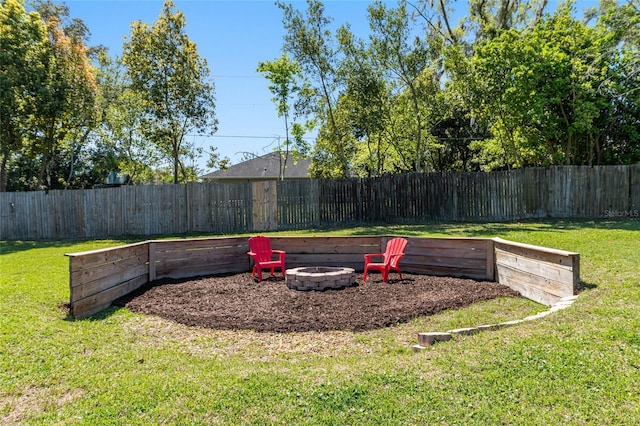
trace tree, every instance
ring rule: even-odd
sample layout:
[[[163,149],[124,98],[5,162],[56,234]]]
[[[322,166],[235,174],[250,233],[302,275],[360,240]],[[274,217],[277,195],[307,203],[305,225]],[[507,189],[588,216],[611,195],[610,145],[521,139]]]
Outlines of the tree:
[[[614,123],[625,122],[619,111],[633,104],[631,97],[614,94],[627,84],[619,47],[621,39],[616,33],[600,25],[590,26],[576,20],[571,5],[567,5],[542,19],[534,28],[510,29],[479,44],[469,62],[468,75],[457,83],[475,115],[492,123],[493,139],[477,143],[484,157],[483,161],[488,168],[517,167],[556,164],[599,164],[604,160],[603,147],[611,138]]]
[[[388,82],[384,78],[384,70],[379,67],[379,62],[375,60],[372,50],[367,47],[363,41],[355,37],[348,26],[342,26],[338,31],[338,39],[345,56],[340,65],[339,71],[346,87],[338,102],[339,116],[346,120],[346,125],[352,137],[358,141],[354,167],[360,175],[371,176],[378,176],[389,170],[389,165],[394,161],[390,152],[391,146],[385,130],[389,127],[391,122],[392,98]]]
[[[305,155],[309,149],[308,143],[303,139],[305,129],[309,127],[308,123],[302,124],[295,122],[295,116],[300,114],[292,106],[292,102],[298,94],[305,89],[300,82],[301,67],[296,62],[291,60],[284,52],[280,57],[273,61],[260,62],[256,71],[263,73],[270,82],[269,89],[274,95],[273,101],[276,105],[278,116],[284,118],[285,136],[284,151],[281,153],[284,159],[283,165],[280,168],[280,179],[284,179],[284,174],[286,167],[286,163],[290,153],[293,152],[295,158],[300,155]],[[294,137],[292,141],[290,135]]]
[[[131,89],[124,67],[118,59],[113,59],[102,53],[98,58],[97,81],[101,89],[99,102],[100,108],[100,124],[93,136],[92,168],[100,170],[102,175],[106,176],[111,171],[118,171],[128,174],[132,183],[147,182],[155,182],[155,174],[152,170],[161,166],[160,154],[155,147],[146,143],[142,131],[142,122],[144,111],[144,103],[140,93]]]
[[[475,41],[479,42],[486,39],[490,39],[497,36],[504,31],[514,28],[520,29],[524,26],[530,29],[534,28],[541,19],[548,3],[548,0],[469,0],[469,19],[471,26],[475,31]]]
[[[369,7],[370,33],[369,44],[354,38],[346,24],[336,34],[339,45],[336,49],[321,2],[309,0],[306,15],[280,4],[285,11],[285,47],[299,62],[316,89],[315,113],[320,123],[313,165],[314,176],[331,177],[345,176],[346,167],[362,176],[430,169],[487,170],[558,164],[625,164],[640,161],[640,5],[634,0],[622,4],[613,0],[604,0],[586,16],[593,22],[577,20],[573,1],[564,2],[553,13],[545,13],[549,0],[469,0],[469,15],[455,24],[452,20],[452,0],[418,0],[416,5],[403,1],[391,9],[380,1]],[[422,33],[415,24],[419,16],[425,25]]]
[[[130,80],[132,90],[140,95],[144,102],[143,128],[144,134],[173,164],[173,183],[190,178],[184,161],[195,154],[194,147],[189,145],[185,139],[186,134],[194,131],[200,134],[213,134],[217,129],[217,120],[215,114],[214,86],[209,77],[210,72],[206,60],[198,55],[195,43],[190,40],[185,31],[186,21],[183,14],[176,10],[172,1],[168,0],[164,3],[162,13],[153,27],[139,21],[133,23],[131,36],[124,44],[123,60]]]
[[[621,4],[613,0],[600,1],[600,8],[592,11],[593,17],[597,19],[596,26],[604,40],[610,40],[602,44],[612,47],[610,54],[616,59],[614,65],[607,67],[607,76],[598,88],[598,93],[608,96],[611,101],[607,104],[609,113],[597,122],[601,132],[593,141],[595,160],[597,164],[629,164],[640,161],[640,2],[631,1]]]
[[[397,90],[405,90],[410,101],[408,105],[413,115],[411,126],[413,133],[410,137],[413,141],[412,156],[413,170],[420,172],[429,170],[429,163],[430,151],[422,130],[431,126],[427,122],[425,109],[423,105],[435,97],[437,87],[434,83],[435,75],[429,68],[430,63],[428,46],[423,39],[418,36],[413,36],[405,1],[401,1],[396,9],[389,9],[380,1],[369,7],[369,20],[372,31],[371,40],[371,45],[375,58],[381,62],[381,66],[391,74]]]
[[[338,176],[345,177],[350,174],[350,140],[338,124],[334,112],[340,84],[337,71],[337,61],[339,53],[337,49],[329,27],[332,20],[324,15],[324,6],[319,0],[307,0],[306,15],[290,6],[279,2],[277,4],[283,11],[283,23],[287,32],[284,37],[284,48],[300,66],[306,78],[310,80],[314,86],[314,90],[306,94],[311,99],[307,105],[310,111],[326,124],[326,128],[320,132],[323,136],[317,140],[316,150],[330,156],[334,156],[339,164]]]
[[[6,0],[0,3],[0,163],[0,192],[7,191],[8,175],[7,167],[23,152],[23,143],[28,131],[36,100],[34,95],[43,82],[43,61],[46,50],[47,36],[46,29],[40,16],[36,12],[27,13],[23,0]]]
[[[35,95],[35,102],[28,148],[25,154],[39,164],[37,183],[39,188],[72,187],[77,159],[96,123],[96,100],[98,91],[86,41],[88,30],[80,20],[74,19],[69,23],[65,23],[69,16],[69,9],[63,5],[56,5],[49,1],[39,1],[34,6],[45,22],[48,34],[47,50],[42,60],[43,78]],[[66,174],[59,167],[60,163],[66,163]]]

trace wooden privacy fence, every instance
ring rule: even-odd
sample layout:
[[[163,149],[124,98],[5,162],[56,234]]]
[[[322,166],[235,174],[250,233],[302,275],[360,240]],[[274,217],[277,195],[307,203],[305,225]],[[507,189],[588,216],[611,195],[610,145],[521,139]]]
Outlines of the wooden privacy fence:
[[[510,171],[487,173],[440,173],[392,175],[380,178],[335,180],[320,184],[319,216],[321,224],[332,224],[348,222],[359,223],[407,223],[441,221],[448,222],[462,221],[479,222],[550,218],[596,218],[615,217],[640,218],[640,164],[629,166],[609,166],[587,167],[576,166],[520,169]]]
[[[217,238],[149,241],[108,249],[69,254],[70,288],[70,308],[72,316],[79,318],[90,316],[109,306],[113,301],[154,280],[165,278],[183,278],[213,274],[249,272],[252,266],[246,253],[249,249],[247,237]],[[421,274],[463,277],[485,280],[497,281],[518,291],[524,296],[543,304],[551,305],[566,296],[576,294],[579,282],[579,254],[515,243],[499,239],[469,238],[428,238],[410,237],[401,265],[403,272]],[[349,267],[361,272],[364,265],[364,253],[383,253],[390,236],[363,236],[359,237],[271,237],[272,248],[287,251],[286,267],[332,266]]]
[[[640,164],[628,166],[568,167],[533,168],[491,173],[418,173],[363,179],[276,181],[233,183],[193,183],[182,185],[143,186],[40,192],[0,193],[0,239],[104,238],[108,237],[198,233],[232,234],[270,230],[333,226],[346,224],[451,222],[455,221],[480,222],[552,218],[640,218]]]

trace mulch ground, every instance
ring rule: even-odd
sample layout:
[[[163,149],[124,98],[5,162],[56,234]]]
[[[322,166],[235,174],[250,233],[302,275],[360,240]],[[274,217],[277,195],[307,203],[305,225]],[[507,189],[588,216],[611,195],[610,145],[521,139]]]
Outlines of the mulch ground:
[[[355,286],[339,290],[313,291],[290,290],[280,274],[257,283],[249,272],[242,274],[211,276],[185,280],[166,280],[154,282],[119,300],[115,304],[140,313],[155,315],[187,325],[214,329],[249,330],[264,332],[295,332],[341,330],[359,331],[380,328],[408,321],[418,316],[431,315],[447,309],[458,309],[476,302],[501,297],[519,297],[518,293],[498,283],[448,277],[403,274],[403,279],[392,273],[388,283],[381,282],[380,275],[370,275],[367,282],[362,281],[362,275],[358,274]]]

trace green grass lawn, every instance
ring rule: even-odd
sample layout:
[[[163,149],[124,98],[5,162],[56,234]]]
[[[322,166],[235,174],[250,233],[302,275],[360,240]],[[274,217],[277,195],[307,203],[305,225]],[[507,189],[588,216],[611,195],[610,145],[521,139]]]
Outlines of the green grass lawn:
[[[605,222],[573,221],[475,225],[462,224],[376,227],[279,233],[293,235],[388,235],[500,237],[521,242],[579,252],[585,289],[571,307],[540,319],[504,329],[459,337],[414,354],[418,331],[435,331],[521,318],[546,309],[528,300],[508,299],[495,300],[376,331],[282,334],[219,331],[191,328],[113,307],[87,320],[71,320],[62,305],[68,301],[68,260],[63,254],[124,244],[131,241],[49,242],[0,242],[0,424],[117,424],[138,425],[161,424],[308,424],[461,425],[640,424],[640,220]]]

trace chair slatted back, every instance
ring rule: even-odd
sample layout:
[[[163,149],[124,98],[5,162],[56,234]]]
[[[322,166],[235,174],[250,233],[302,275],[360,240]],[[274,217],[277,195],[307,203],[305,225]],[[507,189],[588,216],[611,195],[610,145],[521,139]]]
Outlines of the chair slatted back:
[[[273,251],[272,251],[269,238],[264,236],[256,236],[248,239],[249,244],[251,252],[255,253],[256,257],[259,262],[269,261],[272,259]]]
[[[391,267],[396,268],[398,265],[400,260],[404,254],[404,251],[407,244],[407,240],[403,238],[395,238],[388,241],[385,252],[384,257],[384,263],[390,262]]]

